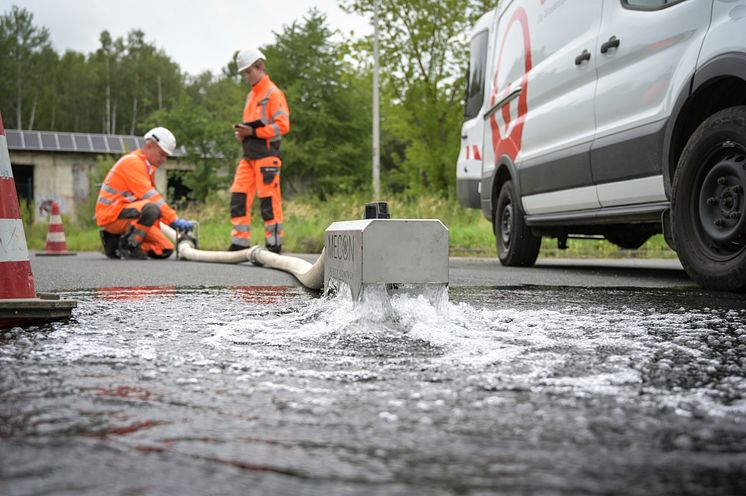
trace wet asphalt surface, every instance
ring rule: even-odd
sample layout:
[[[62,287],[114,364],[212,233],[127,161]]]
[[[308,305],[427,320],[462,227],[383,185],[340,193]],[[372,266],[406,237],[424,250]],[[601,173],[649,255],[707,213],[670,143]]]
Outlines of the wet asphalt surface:
[[[535,283],[528,274],[515,280],[497,270],[495,278],[477,261],[460,260],[448,290],[412,288],[410,292],[389,295],[380,287],[366,288],[365,300],[355,306],[344,292],[331,299],[289,284],[255,284],[253,272],[246,284],[211,284],[207,277],[194,284],[112,284],[96,269],[100,284],[57,290],[80,303],[70,321],[0,333],[0,487],[2,494],[355,494],[439,495],[444,494],[746,494],[746,299],[741,295],[708,292],[694,287],[675,266],[608,268],[601,264],[533,268],[545,283]],[[37,289],[55,290],[52,280],[65,270],[47,271],[33,259]],[[154,262],[147,274],[157,274],[167,262]],[[558,277],[570,277],[571,283],[553,284]],[[67,264],[85,265],[84,257]]]
[[[129,261],[108,260],[101,253],[81,252],[74,256],[55,257],[30,255],[37,291],[59,291],[108,287],[157,286],[187,287],[204,286],[301,286],[291,274],[245,263],[240,265],[203,263],[170,259],[165,260]],[[452,257],[449,261],[450,287],[471,286],[519,286],[524,285],[598,287],[627,287],[696,288],[695,284],[687,277],[678,260],[657,260],[635,259],[614,260],[574,259],[539,259],[536,266],[531,268],[502,267],[495,258],[480,259]],[[294,254],[312,263],[317,260],[318,254]]]

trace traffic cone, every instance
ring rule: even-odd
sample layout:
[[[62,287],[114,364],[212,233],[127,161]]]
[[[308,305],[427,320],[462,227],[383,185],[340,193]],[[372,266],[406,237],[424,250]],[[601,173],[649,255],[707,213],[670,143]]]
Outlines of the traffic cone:
[[[26,325],[69,317],[77,302],[69,300],[60,300],[58,295],[37,295],[35,288],[18,201],[1,113],[0,116],[0,282],[0,328]]]
[[[46,240],[45,251],[36,253],[37,256],[49,256],[72,255],[77,253],[68,251],[68,249],[65,238],[64,229],[60,213],[59,203],[49,200],[42,203],[41,210],[50,212],[48,232]]]

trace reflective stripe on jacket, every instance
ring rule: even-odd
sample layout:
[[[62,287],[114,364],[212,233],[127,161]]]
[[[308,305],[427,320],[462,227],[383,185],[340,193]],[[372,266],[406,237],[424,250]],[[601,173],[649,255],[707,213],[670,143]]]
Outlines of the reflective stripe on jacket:
[[[167,224],[173,222],[177,216],[175,212],[155,188],[155,174],[156,168],[148,162],[142,150],[137,150],[124,156],[118,160],[108,173],[101,187],[95,209],[95,215],[98,226],[104,226],[117,220],[122,209],[126,208],[129,203],[140,200],[147,200],[159,206],[161,211],[161,220]]]
[[[280,145],[281,137],[289,132],[290,127],[289,118],[289,110],[284,93],[265,75],[259,82],[252,87],[252,91],[247,95],[247,99],[243,114],[243,122],[261,121],[264,125],[255,129],[255,136],[251,136],[244,139],[244,158],[252,160],[269,156],[275,156],[280,157]]]

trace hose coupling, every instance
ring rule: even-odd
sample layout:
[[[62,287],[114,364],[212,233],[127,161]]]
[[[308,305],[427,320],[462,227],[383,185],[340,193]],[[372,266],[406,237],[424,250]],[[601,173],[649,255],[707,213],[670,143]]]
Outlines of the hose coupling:
[[[258,245],[255,245],[249,249],[248,258],[251,263],[256,266],[263,266],[263,264],[256,259],[258,255],[261,250],[265,249]]]

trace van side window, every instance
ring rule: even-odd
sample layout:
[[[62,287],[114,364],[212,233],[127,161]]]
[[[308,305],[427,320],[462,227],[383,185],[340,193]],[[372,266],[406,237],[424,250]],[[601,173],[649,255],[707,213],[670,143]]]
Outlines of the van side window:
[[[486,30],[479,33],[472,39],[469,66],[467,73],[465,105],[464,116],[466,120],[471,119],[477,116],[482,106],[484,99],[484,86],[488,32]]]
[[[623,7],[634,10],[659,10],[684,1],[685,0],[621,0]]]

